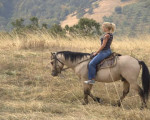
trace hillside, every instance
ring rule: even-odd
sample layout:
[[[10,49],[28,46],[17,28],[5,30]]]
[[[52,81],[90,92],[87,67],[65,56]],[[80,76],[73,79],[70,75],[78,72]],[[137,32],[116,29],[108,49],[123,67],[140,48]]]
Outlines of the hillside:
[[[114,0],[116,1],[108,0],[76,0],[78,1],[72,0],[31,0],[10,0],[12,1],[6,0],[1,0],[0,3],[0,30],[10,30],[12,27],[11,22],[16,20],[18,18],[24,18],[25,20],[25,24],[29,24],[30,23],[29,19],[33,16],[35,16],[39,19],[39,23],[46,23],[50,26],[54,24],[54,23],[59,24],[63,27],[68,24],[70,26],[72,26],[78,22],[79,18],[84,17],[86,17],[94,19],[98,22],[103,23],[101,22],[107,21],[114,22],[117,26],[116,36],[117,35],[121,35],[125,34],[129,36],[134,36],[138,34],[145,34],[150,33],[150,25],[149,27],[150,21],[150,1],[148,0]]]
[[[87,13],[82,16],[84,17],[91,18],[96,20],[98,22],[102,23],[103,21],[103,17],[106,16],[108,17],[111,16],[117,6],[122,6],[122,7],[127,5],[130,4],[137,2],[139,0],[128,0],[124,2],[121,2],[121,0],[114,0],[116,1],[108,0],[102,0],[97,2],[98,6],[97,8],[93,9],[93,12],[91,14]],[[63,27],[68,24],[70,26],[72,26],[77,23],[79,19],[78,19],[76,15],[73,15],[77,13],[75,13],[68,15],[66,19],[65,20],[61,22],[62,27]],[[86,10],[88,10],[87,8]]]
[[[50,24],[58,23],[62,20],[64,20],[67,15],[75,11],[84,12],[84,9],[87,8],[92,8],[91,6],[93,2],[98,1],[96,0],[76,0],[78,1],[72,0],[18,0],[1,0],[0,3],[0,29],[6,29],[4,28],[10,29],[11,25],[10,23],[18,18],[22,18],[26,19],[26,23],[28,23],[28,19],[33,16],[34,16],[38,17],[40,21],[39,22]]]
[[[148,0],[122,0],[125,2],[121,2],[120,0],[111,1],[113,0],[103,0],[99,2],[99,7],[98,7],[94,9],[92,14],[85,14],[84,17],[92,18],[101,23],[102,23],[105,21],[107,21],[115,23],[117,27],[117,30],[115,34],[119,35],[123,35],[124,34],[132,37],[141,34],[149,34],[150,32],[150,1]],[[63,27],[67,24],[69,24],[71,26],[77,23],[78,22],[78,18],[76,16],[68,15],[66,20],[62,21],[61,24]]]
[[[78,1],[70,0],[43,0],[31,0],[10,0],[12,1],[6,0],[1,0],[0,3],[0,29],[6,29],[4,28],[10,29],[11,27],[11,23],[12,21],[17,19],[18,18],[23,18],[27,21],[24,22],[28,23],[29,22],[28,19],[33,16],[35,16],[39,18],[39,22],[42,23],[46,23],[51,25],[55,23],[60,23],[62,20],[63,27],[65,23],[69,23],[67,24],[72,25],[72,23],[77,23],[77,20],[72,19],[72,18],[76,18],[87,17],[95,19],[99,22],[102,21],[102,17],[105,15],[106,16],[110,16],[114,10],[115,7],[119,5],[123,5],[130,4],[136,1],[137,0],[128,0],[125,2],[121,2],[121,0],[117,0],[113,1],[109,0],[76,0]],[[73,14],[74,14],[74,16],[70,19],[68,21],[68,17]]]
[[[142,34],[150,34],[150,11],[149,13],[150,9],[150,0],[140,0],[139,2],[129,5],[125,6],[116,12],[111,16],[104,19],[104,21],[108,21],[116,23],[117,27],[117,31],[119,35],[120,33],[121,35],[125,34],[131,36],[131,37],[134,36]]]

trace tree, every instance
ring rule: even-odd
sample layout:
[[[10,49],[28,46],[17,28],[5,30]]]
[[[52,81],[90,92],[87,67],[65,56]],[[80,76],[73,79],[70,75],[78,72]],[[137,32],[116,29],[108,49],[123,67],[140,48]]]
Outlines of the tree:
[[[14,32],[16,32],[20,34],[22,33],[25,27],[24,23],[24,19],[22,18],[18,19],[17,19],[13,22],[10,24],[13,26]]]
[[[91,35],[96,34],[101,35],[100,28],[100,24],[95,21],[96,20],[85,18],[81,18],[78,23],[78,26],[80,30],[81,30],[84,35]]]
[[[90,36],[97,35],[101,35],[100,26],[100,24],[94,20],[92,19],[85,18],[81,18],[78,23],[79,24],[76,24],[71,27],[70,28],[67,24],[65,27],[65,30],[70,32],[68,33],[72,35],[75,36],[79,36],[77,35],[82,36]]]
[[[42,26],[42,28],[47,29],[48,27],[49,26],[45,23],[43,23]]]
[[[66,32],[67,31],[69,31],[69,26],[67,24],[65,27]]]
[[[65,35],[65,31],[60,25],[56,24],[52,25],[52,26],[49,31],[51,31],[49,32],[53,34],[51,35],[58,36],[56,35],[64,36]]]
[[[24,23],[24,19],[22,18],[18,19],[15,19],[17,20],[11,23],[14,28],[19,29],[24,28],[25,27],[23,23]]]
[[[36,17],[32,17],[30,18],[31,24],[31,26],[39,28],[37,27],[39,27],[38,18]]]

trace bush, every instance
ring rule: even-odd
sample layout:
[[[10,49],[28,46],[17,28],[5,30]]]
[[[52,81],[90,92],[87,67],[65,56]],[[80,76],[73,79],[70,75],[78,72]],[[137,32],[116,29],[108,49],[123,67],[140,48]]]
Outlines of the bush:
[[[121,14],[122,12],[122,7],[118,6],[115,8],[115,12],[118,14]]]
[[[65,30],[59,25],[58,24],[54,24],[50,29],[49,31],[51,31],[49,32],[53,34],[51,35],[58,36],[56,35],[64,36],[65,34]]]
[[[92,19],[85,18],[81,18],[78,23],[78,24],[73,26],[70,30],[71,33],[71,31],[77,34],[84,35],[82,36],[96,35],[101,35],[100,28],[100,24],[94,20]]]

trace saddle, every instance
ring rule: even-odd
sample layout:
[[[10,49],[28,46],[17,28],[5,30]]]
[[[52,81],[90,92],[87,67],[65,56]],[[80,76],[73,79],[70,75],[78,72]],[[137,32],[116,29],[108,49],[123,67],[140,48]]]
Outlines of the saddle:
[[[121,54],[114,52],[112,54],[103,60],[98,64],[97,65],[96,69],[97,71],[101,69],[109,68],[113,67],[117,64],[117,60],[118,56],[121,56]],[[92,60],[92,57],[91,58]]]

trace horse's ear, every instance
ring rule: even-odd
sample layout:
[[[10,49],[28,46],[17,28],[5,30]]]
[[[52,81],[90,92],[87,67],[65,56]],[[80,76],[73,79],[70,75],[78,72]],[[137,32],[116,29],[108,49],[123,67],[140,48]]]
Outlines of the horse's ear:
[[[52,52],[51,53],[52,56],[56,54]]]
[[[52,53],[54,52],[51,52],[51,56],[57,55],[56,54],[56,52]]]

